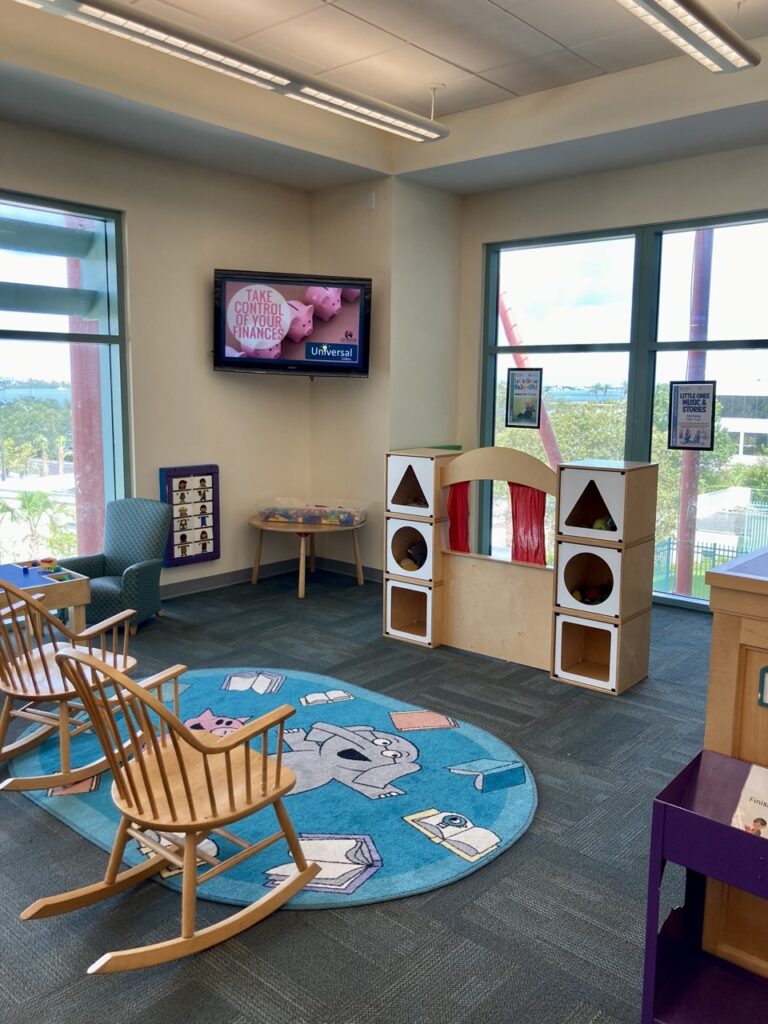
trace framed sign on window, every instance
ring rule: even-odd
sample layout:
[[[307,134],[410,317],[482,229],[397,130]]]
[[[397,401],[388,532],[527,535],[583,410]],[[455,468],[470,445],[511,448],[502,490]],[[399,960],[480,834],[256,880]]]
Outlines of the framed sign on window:
[[[715,397],[715,381],[671,381],[669,400],[668,449],[698,450],[711,451],[714,445]]]
[[[171,567],[220,558],[219,497],[219,466],[207,464],[194,466],[165,467],[160,469],[160,485],[161,499],[171,505],[173,511],[172,528],[164,560],[165,567]]]
[[[505,425],[509,427],[518,427],[538,429],[540,425],[541,403],[542,369],[508,369]]]

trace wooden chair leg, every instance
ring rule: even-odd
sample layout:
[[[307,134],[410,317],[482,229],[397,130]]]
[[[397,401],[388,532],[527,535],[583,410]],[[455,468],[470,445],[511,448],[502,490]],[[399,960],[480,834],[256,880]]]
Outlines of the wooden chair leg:
[[[60,763],[61,773],[64,775],[69,774],[71,767],[70,734],[69,727],[69,705],[67,700],[62,700],[59,704],[59,731]]]
[[[278,799],[273,804],[274,810],[281,828],[287,841],[291,853],[300,872],[307,869],[307,863],[305,858],[295,830],[291,821],[284,807],[282,800]]]
[[[197,870],[197,848],[199,836],[195,833],[189,833],[185,836],[183,859],[182,896],[181,935],[183,939],[190,939],[195,933],[196,906]]]
[[[12,698],[8,695],[4,701],[2,711],[0,714],[0,753],[3,749],[10,722],[12,706]]]

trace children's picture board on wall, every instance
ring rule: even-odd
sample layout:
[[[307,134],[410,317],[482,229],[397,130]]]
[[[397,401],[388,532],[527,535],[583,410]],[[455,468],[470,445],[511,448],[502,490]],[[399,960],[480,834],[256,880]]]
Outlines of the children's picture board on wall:
[[[524,369],[508,369],[505,425],[509,427],[520,427],[538,429],[540,425],[542,384],[542,369]]]
[[[715,398],[715,381],[671,381],[670,386],[668,436],[668,448],[712,451],[714,446]]]
[[[161,499],[172,506],[172,527],[165,553],[164,566],[170,567],[220,558],[219,499],[219,469],[217,465],[205,464],[194,466],[164,467],[159,470]]]

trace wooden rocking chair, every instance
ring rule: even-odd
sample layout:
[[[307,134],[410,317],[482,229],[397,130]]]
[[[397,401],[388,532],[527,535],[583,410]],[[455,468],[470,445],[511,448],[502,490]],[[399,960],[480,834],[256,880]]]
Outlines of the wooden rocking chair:
[[[107,766],[104,758],[75,770],[71,766],[70,743],[73,738],[91,727],[73,688],[63,676],[54,658],[60,649],[73,646],[98,655],[101,661],[127,672],[135,668],[136,660],[128,656],[128,629],[126,625],[134,611],[128,610],[87,628],[82,633],[74,633],[30,593],[0,579],[0,594],[7,606],[0,609],[0,698],[4,697],[0,718],[0,764],[33,748],[58,731],[61,764],[57,771],[43,776],[11,777],[0,782],[0,790],[31,790],[71,784],[103,771]],[[38,727],[25,732],[14,742],[5,743],[12,718],[33,723]],[[121,640],[118,632],[120,625],[126,626]]]
[[[280,762],[284,723],[296,710],[286,704],[224,737],[188,728],[143,686],[87,654],[70,650],[56,656],[60,667],[86,707],[114,775],[112,798],[121,815],[104,880],[91,885],[37,901],[20,914],[24,920],[46,917],[84,907],[129,888],[171,865],[182,869],[181,936],[142,947],[106,953],[87,969],[90,974],[134,969],[167,962],[210,947],[233,936],[266,917],[307,884],[321,870],[317,864],[307,863],[281,798],[295,785],[295,774]],[[297,865],[297,872],[253,903],[212,926],[196,930],[196,887],[284,838]],[[273,835],[252,844],[224,827],[271,805],[280,827]],[[119,871],[124,849],[130,836],[155,853],[145,863]],[[240,849],[225,860],[219,860],[200,845],[211,833],[219,835]],[[150,680],[156,683],[178,678],[187,668],[178,664]],[[132,738],[130,759],[121,756],[125,726]],[[276,735],[276,755],[268,756],[270,735]],[[198,861],[204,862],[202,874],[198,875]],[[258,740],[258,750],[250,746],[251,740]]]

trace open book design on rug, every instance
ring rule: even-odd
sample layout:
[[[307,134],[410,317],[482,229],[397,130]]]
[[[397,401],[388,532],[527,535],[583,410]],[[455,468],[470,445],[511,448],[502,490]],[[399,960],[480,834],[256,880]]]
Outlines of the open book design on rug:
[[[449,766],[448,770],[453,774],[474,776],[473,783],[476,790],[483,792],[490,792],[523,784],[525,780],[525,768],[521,761],[506,761],[489,758],[484,758]]]
[[[344,701],[353,700],[354,696],[346,690],[336,689],[326,691],[309,693],[299,698],[301,706],[313,706]]]
[[[489,829],[473,825],[472,821],[462,814],[453,812],[440,812],[435,807],[403,817],[405,821],[412,825],[434,842],[443,845],[453,853],[470,862],[475,862],[491,853],[501,842],[500,837]]]
[[[738,804],[732,818],[731,824],[736,827],[753,835],[768,838],[768,768],[752,765],[742,790]]]
[[[382,861],[371,835],[349,834],[344,835],[300,833],[298,838],[306,860],[320,864],[320,873],[305,887],[318,892],[331,892],[348,895],[354,892],[382,867]],[[268,869],[266,886],[275,887],[297,872],[294,861]]]
[[[251,690],[261,694],[269,694],[278,692],[285,680],[285,675],[263,670],[247,670],[228,674],[225,678],[221,688],[230,691],[244,691]]]

